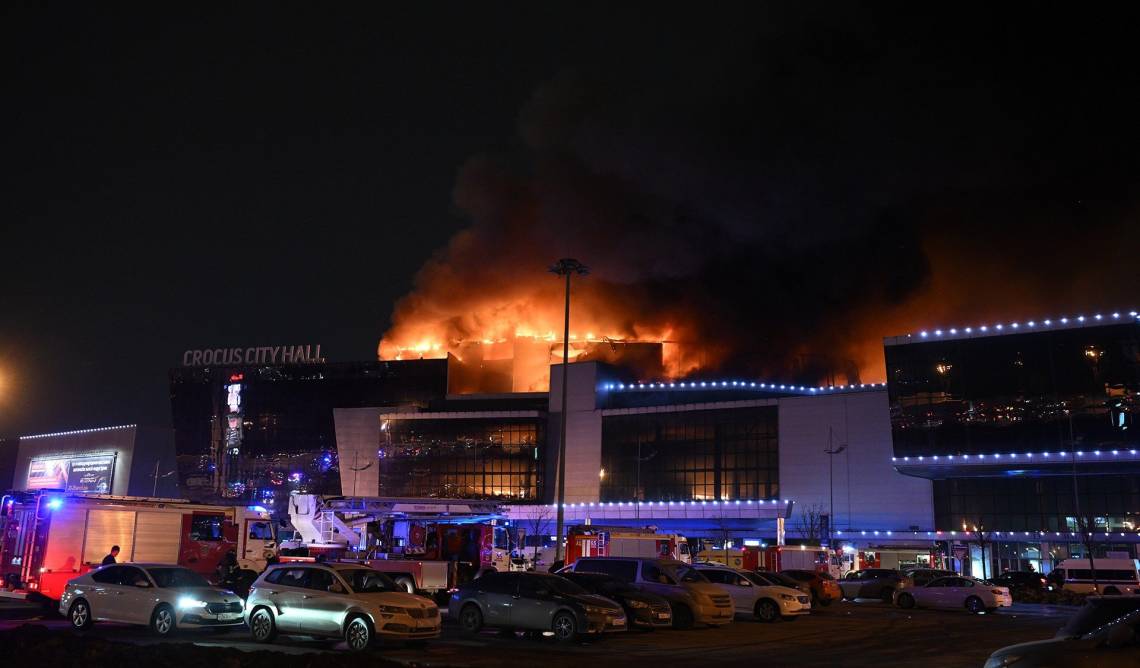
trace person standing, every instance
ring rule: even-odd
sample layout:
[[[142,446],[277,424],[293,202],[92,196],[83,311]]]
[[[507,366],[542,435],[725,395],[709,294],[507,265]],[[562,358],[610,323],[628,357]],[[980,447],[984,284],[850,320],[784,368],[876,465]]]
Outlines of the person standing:
[[[120,546],[114,545],[111,549],[109,553],[103,558],[102,563],[103,566],[117,563],[117,556],[120,551]]]

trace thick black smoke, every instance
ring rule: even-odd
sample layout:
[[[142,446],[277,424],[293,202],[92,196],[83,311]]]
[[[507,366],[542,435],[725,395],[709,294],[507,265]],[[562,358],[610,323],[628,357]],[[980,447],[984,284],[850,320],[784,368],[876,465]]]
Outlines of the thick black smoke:
[[[861,15],[724,27],[723,43],[701,40],[701,51],[680,42],[623,62],[588,62],[558,74],[538,88],[519,116],[520,148],[474,158],[461,170],[455,201],[473,223],[419,275],[415,292],[398,305],[388,337],[396,339],[425,320],[445,322],[456,337],[479,337],[469,313],[495,303],[558,299],[557,284],[545,285],[542,271],[556,257],[575,256],[591,266],[594,274],[581,284],[581,307],[630,336],[664,322],[700,366],[808,381],[882,378],[880,337],[933,325],[1129,306],[1139,282],[1134,256],[1140,244],[1137,219],[1137,74],[1123,66],[1112,40],[1066,45],[1039,31],[929,29],[917,21]]]

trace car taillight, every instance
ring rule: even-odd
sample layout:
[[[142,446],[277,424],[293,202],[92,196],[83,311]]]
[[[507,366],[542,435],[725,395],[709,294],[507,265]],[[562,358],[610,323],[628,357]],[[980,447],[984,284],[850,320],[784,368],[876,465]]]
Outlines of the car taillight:
[[[1001,595],[1005,593],[1003,590],[998,589],[994,589],[990,592],[997,595]]]
[[[1047,582],[1046,578],[1042,577],[1038,579],[1040,579],[1041,584],[1046,584]]]

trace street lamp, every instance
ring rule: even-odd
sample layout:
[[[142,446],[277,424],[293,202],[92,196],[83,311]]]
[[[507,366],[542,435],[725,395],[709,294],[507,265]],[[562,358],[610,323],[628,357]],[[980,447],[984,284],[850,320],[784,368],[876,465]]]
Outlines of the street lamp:
[[[836,447],[832,445],[833,435],[833,430],[829,426],[829,447],[823,451],[829,456],[829,507],[828,530],[828,550],[833,549],[834,501],[834,483],[833,462],[834,456],[845,451],[848,448],[846,444]]]
[[[557,472],[557,486],[556,507],[557,511],[556,528],[556,549],[555,562],[564,562],[564,549],[563,545],[564,531],[565,470],[565,461],[567,430],[567,384],[569,369],[569,333],[571,276],[575,274],[586,276],[590,270],[576,259],[564,258],[559,260],[548,270],[552,273],[565,277],[565,304],[561,391],[561,406],[560,435],[556,468]]]

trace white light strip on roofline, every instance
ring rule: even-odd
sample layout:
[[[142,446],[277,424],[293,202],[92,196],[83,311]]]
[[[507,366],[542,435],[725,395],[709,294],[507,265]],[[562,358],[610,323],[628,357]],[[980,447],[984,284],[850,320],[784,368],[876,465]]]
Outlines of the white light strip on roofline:
[[[137,424],[124,425],[86,429],[61,432],[21,436],[20,439],[32,439],[53,437],[102,432],[132,428],[136,428]]]
[[[756,505],[760,506],[767,505],[778,506],[792,504],[792,500],[768,499],[768,500],[761,499],[757,500],[736,500],[662,501],[594,502],[564,503],[563,508],[603,508],[640,507],[644,508],[657,507],[726,506]],[[556,508],[558,504],[545,504],[552,508]]]
[[[956,455],[931,455],[892,457],[892,462],[897,463],[902,462],[906,464],[935,462],[940,464],[1004,462],[1044,462],[1071,463],[1073,456],[1084,461],[1103,461],[1121,457],[1130,459],[1140,454],[1136,448],[1096,449],[1089,451],[1081,450],[1073,452],[1065,451],[1054,452],[1050,451],[1019,453],[962,454]]]
[[[1115,311],[1109,314],[1095,314],[1091,316],[1080,315],[1073,317],[1049,318],[1037,320],[1018,321],[974,326],[931,329],[895,336],[886,337],[883,342],[887,345],[897,345],[919,340],[923,341],[962,338],[975,338],[1032,331],[1071,329],[1099,325],[1132,321],[1140,321],[1140,314],[1135,310],[1131,310],[1126,313],[1121,311]]]
[[[886,383],[867,383],[831,386],[817,386],[773,383],[750,381],[695,381],[677,382],[628,383],[614,382],[601,384],[598,389],[604,391],[708,390],[752,390],[768,392],[792,392],[806,395],[866,391],[886,388]]]

